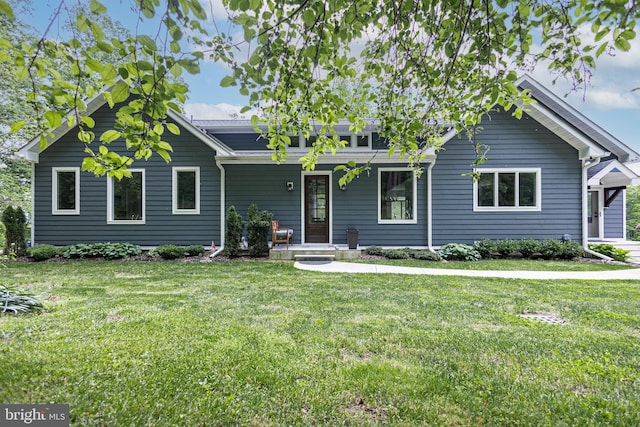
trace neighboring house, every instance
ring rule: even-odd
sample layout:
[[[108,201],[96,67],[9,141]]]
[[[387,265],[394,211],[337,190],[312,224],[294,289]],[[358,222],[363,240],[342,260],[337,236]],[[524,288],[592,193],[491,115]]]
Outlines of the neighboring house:
[[[309,143],[301,137],[292,144],[289,163],[277,165],[249,121],[189,121],[174,112],[168,118],[181,128],[181,135],[166,137],[175,150],[169,165],[157,156],[133,164],[131,178],[120,181],[79,171],[85,154],[72,129],[61,126],[43,151],[36,139],[19,150],[19,156],[33,163],[33,189],[32,242],[64,245],[85,242],[128,242],[145,246],[167,244],[223,245],[226,209],[233,204],[244,217],[250,204],[256,203],[259,209],[271,211],[281,224],[294,229],[293,243],[347,244],[347,229],[358,228],[360,245],[436,247],[452,242],[471,243],[480,239],[562,238],[567,235],[586,246],[587,239],[624,238],[624,188],[640,180],[624,163],[639,160],[640,156],[527,76],[520,81],[521,89],[530,89],[538,102],[528,106],[521,121],[502,111],[487,116],[475,141],[489,146],[488,160],[476,169],[482,173],[477,183],[470,178],[475,151],[467,139],[448,132],[443,151],[428,153],[422,178],[406,167],[406,159],[387,155],[385,143],[372,124],[362,134],[350,135],[347,125],[336,128],[349,146],[335,155],[321,157],[315,170],[305,172],[296,161]],[[335,165],[348,161],[371,162],[372,169],[344,188],[339,188],[339,172],[334,172]],[[89,114],[95,119],[97,136],[113,122],[114,113],[100,96],[89,103]],[[123,142],[112,142],[111,150],[124,150]]]

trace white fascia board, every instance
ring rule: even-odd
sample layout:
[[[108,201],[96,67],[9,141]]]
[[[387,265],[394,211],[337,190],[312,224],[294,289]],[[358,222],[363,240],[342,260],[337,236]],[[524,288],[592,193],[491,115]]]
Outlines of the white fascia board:
[[[555,116],[550,110],[538,103],[532,103],[524,107],[524,111],[537,121],[577,150],[578,150],[580,159],[599,158],[607,156],[609,153],[599,147],[574,129],[563,120]]]
[[[588,184],[591,186],[599,186],[603,185],[610,186],[618,186],[637,185],[640,181],[640,176],[622,163],[616,160],[612,160],[609,164],[588,180]],[[617,168],[618,172],[614,172]]]
[[[182,115],[172,110],[168,110],[168,116],[188,131],[206,145],[215,150],[217,155],[223,157],[230,156],[233,152],[232,150],[218,139],[209,135],[202,130],[191,123]]]
[[[386,149],[366,152],[345,152],[334,155],[328,154],[319,156],[317,164],[328,164],[345,163],[349,161],[354,161],[357,163],[388,164],[386,163],[401,164],[406,164],[408,159],[395,154],[389,158]],[[276,164],[271,156],[272,152],[268,151],[238,152],[239,151],[218,159],[221,164]],[[294,152],[290,152],[288,159],[296,161],[307,153],[306,151],[298,151]],[[434,161],[436,156],[432,148],[425,153],[426,157],[424,162],[428,163]]]
[[[68,118],[72,113],[66,115],[61,122],[63,123],[52,131],[53,137],[47,137],[47,145],[43,148],[40,147],[40,135],[33,139],[19,150],[17,151],[15,157],[32,162],[37,163],[39,162],[39,154],[47,148],[65,135],[75,127],[75,125],[71,127],[68,124]],[[110,91],[113,87],[112,85],[102,91],[87,103],[87,108],[82,117],[88,117],[108,102],[103,95],[106,92]]]

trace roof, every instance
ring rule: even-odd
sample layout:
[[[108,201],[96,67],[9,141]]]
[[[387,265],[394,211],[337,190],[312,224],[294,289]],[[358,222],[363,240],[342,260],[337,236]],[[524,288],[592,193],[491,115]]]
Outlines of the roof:
[[[527,89],[531,91],[531,96],[538,102],[526,106],[525,111],[537,120],[541,116],[542,123],[554,132],[559,132],[581,145],[585,139],[594,142],[604,150],[616,156],[618,160],[624,163],[640,160],[640,154],[619,140],[572,107],[530,76],[525,74],[517,83],[522,90]]]
[[[19,149],[16,153],[16,157],[29,161],[37,163],[39,160],[39,155],[45,150],[60,139],[75,127],[75,125],[70,127],[67,120],[63,120],[61,125],[52,131],[53,137],[47,137],[47,144],[43,149],[40,145],[40,136],[38,136]],[[209,135],[206,132],[190,123],[185,116],[169,109],[167,115],[199,140],[214,150],[219,155],[229,155],[232,151],[229,147],[216,138]],[[87,104],[87,108],[83,113],[84,117],[90,116],[107,103],[103,95],[114,87],[112,86],[106,88],[93,98]]]

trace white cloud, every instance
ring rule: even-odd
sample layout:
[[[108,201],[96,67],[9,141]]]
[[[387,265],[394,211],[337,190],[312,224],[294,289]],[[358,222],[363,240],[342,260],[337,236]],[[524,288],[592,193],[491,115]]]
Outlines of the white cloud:
[[[587,101],[595,108],[601,110],[632,109],[640,108],[640,96],[635,92],[622,92],[614,88],[610,89],[604,88],[602,89],[590,90],[587,94]]]
[[[239,113],[244,106],[225,103],[212,104],[198,103],[191,104],[185,104],[184,108],[186,117],[195,120],[230,120],[238,118],[243,119],[248,119],[252,116],[253,112],[249,111],[242,114]]]

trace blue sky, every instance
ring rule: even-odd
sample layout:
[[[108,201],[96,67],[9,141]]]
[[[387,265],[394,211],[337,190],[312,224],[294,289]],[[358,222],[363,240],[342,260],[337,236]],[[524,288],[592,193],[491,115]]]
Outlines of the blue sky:
[[[552,85],[553,76],[543,67],[539,67],[532,73],[533,77],[584,115],[624,143],[640,153],[640,90],[633,91],[634,88],[640,88],[640,38],[636,38],[632,43],[631,52],[620,52],[613,56],[604,55],[597,62],[597,67],[586,90],[572,91],[569,82],[559,79],[556,85]],[[183,75],[190,88],[189,99],[185,106],[186,115],[195,119],[229,119],[233,113],[238,113],[246,101],[238,92],[236,88],[221,88],[219,82],[228,72],[227,68],[211,62],[207,62],[201,66],[201,73],[195,76]],[[123,26],[133,31],[136,22],[135,17],[130,8],[131,0],[102,0],[112,18],[121,22]],[[39,0],[33,15],[32,25],[37,28],[45,28],[54,9],[59,4],[59,0]],[[219,0],[202,0],[208,15],[215,15],[218,26],[224,24],[226,15]],[[587,27],[583,32],[585,40],[594,38]],[[155,26],[148,31],[158,31]]]

